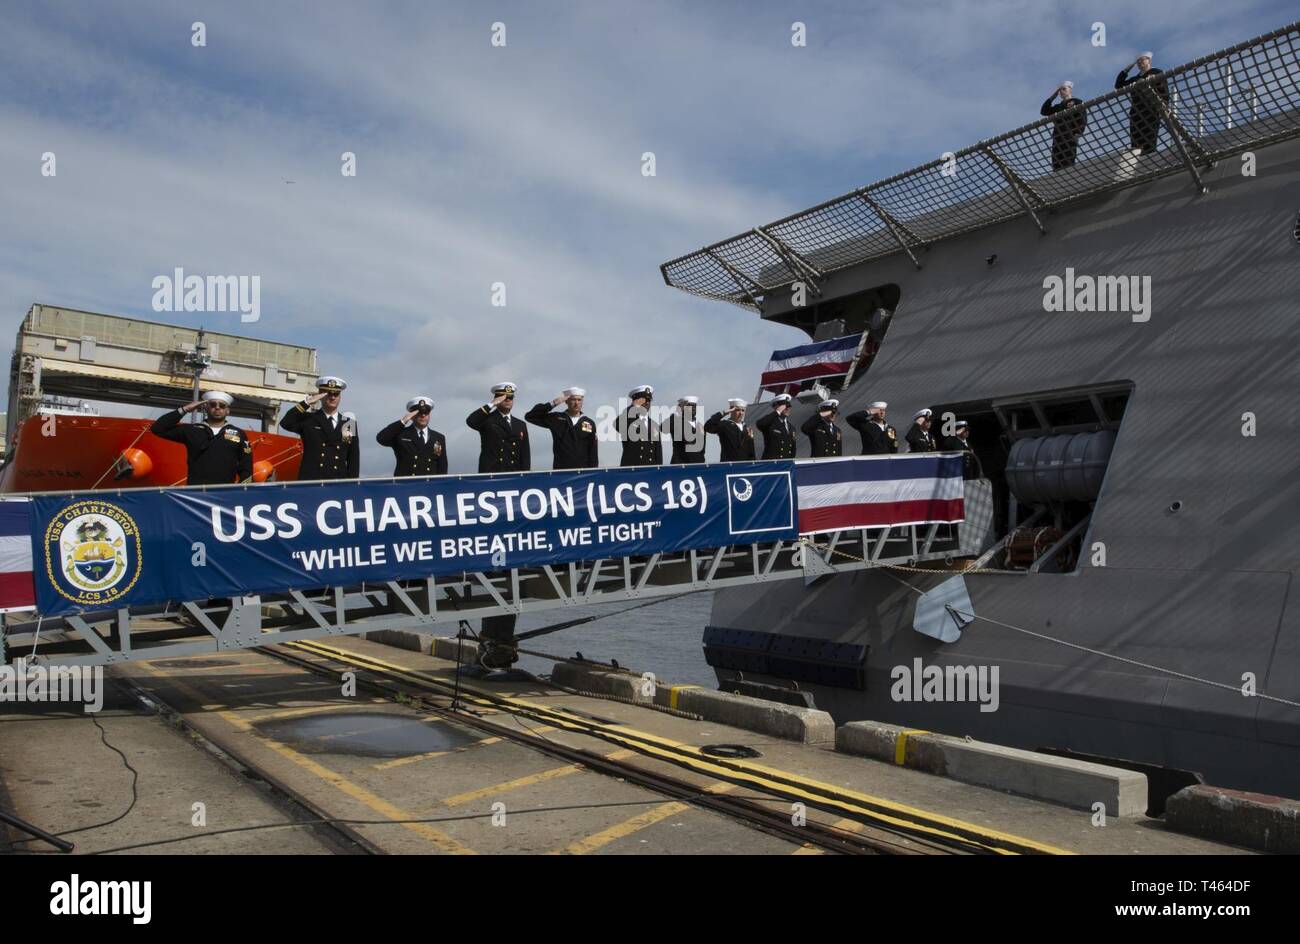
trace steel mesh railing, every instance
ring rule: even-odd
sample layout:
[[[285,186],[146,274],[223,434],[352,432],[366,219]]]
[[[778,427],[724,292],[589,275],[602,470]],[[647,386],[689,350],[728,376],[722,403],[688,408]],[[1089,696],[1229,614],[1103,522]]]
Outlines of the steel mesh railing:
[[[1199,189],[1202,170],[1218,160],[1300,134],[1300,21],[1260,37],[1147,78],[1064,111],[785,218],[662,264],[665,283],[691,293],[757,310],[764,295],[800,280],[816,281],[825,274],[897,252],[915,253],[933,242],[1024,215],[1042,227],[1040,211],[1179,172],[1188,173]]]

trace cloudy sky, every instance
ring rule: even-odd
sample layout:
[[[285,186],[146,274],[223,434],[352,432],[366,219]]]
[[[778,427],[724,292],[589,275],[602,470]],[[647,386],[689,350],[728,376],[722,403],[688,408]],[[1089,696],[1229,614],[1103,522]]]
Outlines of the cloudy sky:
[[[577,382],[589,389],[589,413],[646,381],[666,398],[695,392],[711,411],[731,395],[750,397],[769,352],[804,339],[733,306],[693,298],[663,285],[659,263],[1033,119],[1043,98],[1066,77],[1084,98],[1102,93],[1140,49],[1156,50],[1156,65],[1171,66],[1286,24],[1295,8],[1277,0],[1046,3],[1041,0],[925,3],[474,2],[9,2],[0,39],[0,356],[7,365],[16,327],[33,301],[148,318],[316,346],[322,369],[350,381],[345,401],[363,426],[363,473],[387,474],[393,461],[369,436],[418,392],[435,397],[434,425],[448,434],[453,471],[473,470],[478,442],[463,420],[496,380],[514,379],[525,407]],[[151,281],[179,266],[188,273],[259,275],[261,321],[241,326],[237,314],[154,314]],[[534,455],[549,465],[549,436],[535,429]],[[791,23],[806,24],[807,46],[791,45]],[[44,152],[56,154],[57,177],[40,175]],[[1107,47],[1092,46],[1092,23],[1105,22]],[[356,154],[356,177],[340,174],[342,153]],[[506,283],[506,307],[490,304],[494,282]],[[655,153],[656,176],[642,176],[642,153]],[[195,21],[206,25],[206,47],[190,42]],[[494,22],[505,23],[505,47],[491,45]],[[616,463],[617,445],[604,444],[602,460]]]

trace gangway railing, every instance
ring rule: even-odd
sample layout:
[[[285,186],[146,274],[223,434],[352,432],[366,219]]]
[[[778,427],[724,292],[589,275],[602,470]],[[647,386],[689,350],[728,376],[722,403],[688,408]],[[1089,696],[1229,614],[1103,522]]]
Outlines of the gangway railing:
[[[293,641],[394,629],[420,630],[472,621],[795,579],[808,580],[881,566],[950,560],[961,553],[963,501],[960,454],[922,455],[449,477],[166,489],[36,496],[30,500],[30,530],[38,613],[8,613],[0,640],[0,661],[85,666],[198,655]],[[448,542],[425,563],[391,565],[373,580],[359,579],[344,524],[357,525],[357,546],[416,547],[422,539]],[[534,550],[473,550],[474,537],[504,539],[520,528],[575,532],[566,525],[590,519],[595,536],[587,543],[534,540]],[[317,556],[322,526],[340,560],[339,579],[327,584]],[[406,508],[424,513],[402,523],[400,536],[383,533]],[[452,520],[453,509],[472,511],[491,522]],[[284,537],[253,530],[272,521],[280,523]],[[508,508],[525,523],[508,524],[493,511]],[[96,605],[95,600],[120,591],[118,606]],[[535,513],[548,496],[556,521]],[[179,586],[190,593],[179,601],[165,596]]]
[[[938,241],[1023,216],[1045,232],[1046,212],[1081,199],[1122,189],[1180,172],[1187,174],[1198,191],[1205,190],[1203,171],[1227,157],[1300,135],[1300,23],[1293,24],[1097,97],[1071,109],[944,156],[926,164],[661,264],[665,284],[704,297],[727,301],[758,312],[767,295],[801,281],[815,290],[825,275],[902,251],[920,268],[923,250]],[[1159,111],[1157,148],[1135,152],[1130,111],[1136,97]],[[1087,115],[1072,163],[1053,169],[1053,130],[1076,120]]]
[[[296,641],[397,629],[421,631],[445,627],[454,635],[461,621],[652,598],[793,579],[810,579],[888,565],[950,560],[958,549],[957,525],[946,523],[853,529],[760,544],[732,545],[707,551],[597,558],[588,562],[497,571],[468,571],[457,577],[382,582],[234,599],[230,604],[192,601],[172,607],[129,607],[98,613],[8,622],[0,644],[1,663],[20,660],[47,665],[88,666],[183,657]]]

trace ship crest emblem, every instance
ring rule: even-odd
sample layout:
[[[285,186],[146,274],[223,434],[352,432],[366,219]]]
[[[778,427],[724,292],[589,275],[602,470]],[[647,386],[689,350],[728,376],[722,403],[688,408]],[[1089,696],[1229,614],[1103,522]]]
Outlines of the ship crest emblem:
[[[45,536],[45,569],[51,584],[60,595],[82,606],[90,607],[115,605],[134,585],[140,574],[141,556],[141,535],[135,521],[120,507],[107,502],[79,501],[69,506],[50,523]]]

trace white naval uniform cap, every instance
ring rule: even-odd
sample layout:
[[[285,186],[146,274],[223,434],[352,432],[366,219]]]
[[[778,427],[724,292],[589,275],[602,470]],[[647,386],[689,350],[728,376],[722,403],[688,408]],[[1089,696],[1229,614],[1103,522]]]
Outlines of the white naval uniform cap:
[[[957,430],[970,427],[968,421],[962,420],[957,420],[953,428]]]
[[[210,402],[214,401],[223,403],[227,406],[233,405],[233,396],[223,391],[214,390],[201,393],[201,400],[204,402]]]
[[[772,400],[773,405],[779,405],[785,403],[793,403],[793,396],[787,393],[783,393],[774,397],[773,402]]]
[[[421,395],[408,400],[406,404],[406,410],[411,411],[422,405],[428,405],[431,410],[434,406],[434,401],[429,397]]]
[[[728,410],[739,409],[743,409],[747,407],[747,404],[745,400],[740,398],[730,398],[728,401]]]
[[[888,405],[886,401],[875,401],[870,403],[868,408],[871,409],[886,410]]]
[[[507,381],[505,382],[500,382],[492,386],[491,390],[492,396],[498,396],[504,394],[508,394],[513,395],[516,391],[516,385],[512,382]]]
[[[341,392],[347,388],[347,383],[342,379],[333,375],[322,375],[317,379],[316,384],[318,390],[324,390],[334,392]]]
[[[637,399],[643,397],[653,397],[653,386],[647,384],[634,387],[629,391],[628,395],[629,399]]]
[[[827,399],[822,401],[819,406],[819,411],[829,409],[838,410],[839,406],[839,399]]]
[[[927,408],[916,412],[914,416],[914,420],[918,420],[921,418],[927,418],[932,416],[932,410]]]
[[[689,395],[678,398],[678,405],[698,405],[698,397],[693,395]]]
[[[564,389],[562,392],[565,397],[568,398],[574,397],[585,398],[586,392],[584,388],[575,386]]]

